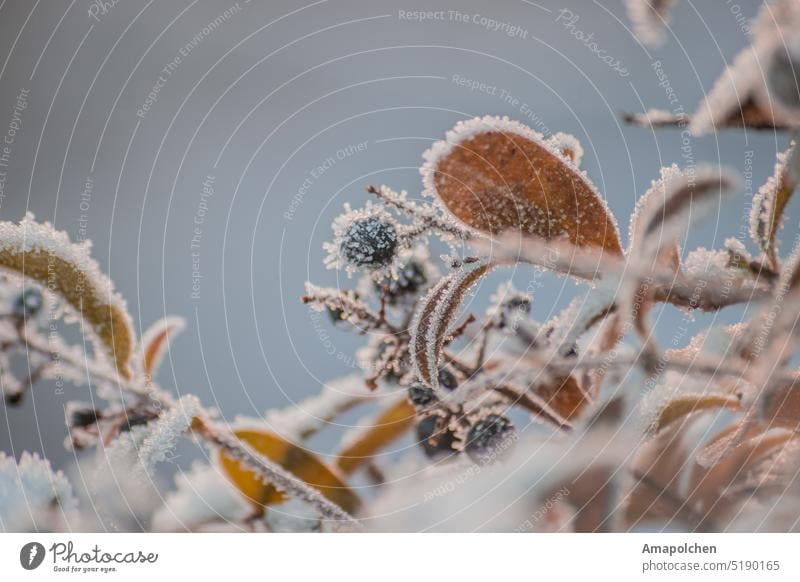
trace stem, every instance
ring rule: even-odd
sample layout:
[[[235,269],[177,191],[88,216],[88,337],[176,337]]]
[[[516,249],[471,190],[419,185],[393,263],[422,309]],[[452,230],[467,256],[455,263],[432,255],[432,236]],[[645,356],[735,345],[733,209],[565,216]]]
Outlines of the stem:
[[[295,497],[304,501],[315,507],[324,518],[336,522],[340,522],[357,531],[363,530],[361,524],[344,510],[336,504],[280,466],[270,460],[243,441],[237,438],[227,430],[221,429],[199,418],[194,418],[192,430],[211,444],[221,449],[229,456],[241,462],[257,474],[260,478]]]

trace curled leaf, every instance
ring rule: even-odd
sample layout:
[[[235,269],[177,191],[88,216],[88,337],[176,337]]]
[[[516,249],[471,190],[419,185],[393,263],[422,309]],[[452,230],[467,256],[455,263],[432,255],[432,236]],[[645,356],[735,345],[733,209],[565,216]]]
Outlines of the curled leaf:
[[[663,169],[661,179],[653,184],[638,206],[631,223],[631,252],[641,257],[651,257],[660,256],[666,251],[670,255],[690,223],[709,210],[719,199],[721,195],[732,190],[737,181],[734,175],[722,169],[708,166],[699,166],[692,171],[682,171],[674,166]]]
[[[179,317],[166,317],[152,325],[143,335],[141,341],[141,360],[140,365],[145,376],[149,381],[157,372],[173,338],[181,332],[185,326],[185,321]]]
[[[18,224],[0,222],[0,267],[6,268],[38,283],[60,297],[71,306],[94,333],[122,377],[129,379],[131,375],[129,363],[134,349],[135,337],[130,317],[124,300],[114,291],[112,282],[100,270],[99,266],[90,256],[88,243],[78,244],[71,243],[65,232],[57,231],[48,223],[37,223],[30,213]]]
[[[659,411],[649,429],[650,434],[656,434],[669,425],[696,412],[717,409],[726,409],[740,412],[742,408],[737,398],[731,396],[719,394],[711,394],[709,395],[687,395],[674,398],[668,401]]]
[[[455,270],[449,275],[441,279],[421,302],[411,326],[411,341],[410,348],[412,363],[418,377],[429,386],[437,388],[439,363],[449,327],[457,315],[460,306],[466,294],[473,285],[493,268],[493,264],[485,260],[467,264]]]
[[[437,198],[458,221],[484,234],[497,234],[510,229],[548,239],[567,237],[574,245],[600,247],[614,254],[621,254],[621,247],[616,223],[597,190],[572,161],[579,157],[576,146],[555,145],[524,125],[505,118],[487,116],[459,123],[448,133],[445,141],[436,144],[424,154],[426,162],[421,169],[426,194]]]
[[[761,419],[770,426],[777,426],[796,430],[800,428],[800,384],[795,380],[765,391],[761,403]]]
[[[750,217],[750,233],[753,240],[766,255],[772,267],[777,269],[776,237],[785,208],[800,181],[800,154],[797,150],[796,144],[793,140],[785,152],[779,153],[773,174],[764,185],[760,188],[753,201]]]
[[[371,421],[371,425],[359,430],[338,453],[336,464],[343,474],[348,475],[370,460],[376,453],[400,437],[413,427],[415,422],[415,410],[405,397],[383,410]]]
[[[241,429],[234,431],[235,436],[250,445],[255,450],[282,467],[349,513],[355,513],[360,503],[358,497],[342,480],[336,473],[311,452],[297,446],[266,430],[254,429]],[[283,502],[287,499],[274,485],[264,482],[252,471],[243,467],[240,461],[220,452],[219,464],[226,476],[245,498],[261,510],[266,506]]]
[[[746,431],[743,436],[742,441],[731,453],[709,467],[696,461],[691,468],[689,479],[688,496],[692,503],[707,515],[724,513],[736,503],[735,498],[725,495],[726,490],[739,480],[747,478],[748,468],[765,457],[775,452],[792,438],[792,433],[787,431],[769,431],[762,425],[753,425],[748,428],[740,422],[717,434],[707,447],[728,442],[742,431]]]

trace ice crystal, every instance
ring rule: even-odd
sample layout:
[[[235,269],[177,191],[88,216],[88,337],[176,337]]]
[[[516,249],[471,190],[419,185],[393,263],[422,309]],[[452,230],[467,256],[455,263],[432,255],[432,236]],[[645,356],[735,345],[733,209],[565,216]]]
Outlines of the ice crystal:
[[[31,519],[35,523],[40,520],[39,527],[46,527],[52,517],[46,514],[53,511],[67,513],[74,511],[77,505],[71,485],[61,471],[53,471],[49,462],[35,453],[23,452],[18,463],[4,453],[0,451],[0,529],[7,531],[16,531],[27,528],[27,524]]]

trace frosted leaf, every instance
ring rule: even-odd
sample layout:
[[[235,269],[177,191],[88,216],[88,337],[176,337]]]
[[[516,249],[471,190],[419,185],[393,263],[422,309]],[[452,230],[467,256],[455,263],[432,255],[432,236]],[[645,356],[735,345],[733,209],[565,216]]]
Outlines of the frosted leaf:
[[[77,504],[71,485],[61,471],[53,471],[49,461],[34,453],[22,452],[19,463],[0,450],[0,529],[7,531],[18,531],[36,526],[37,521],[43,520],[38,526],[47,529],[48,510],[59,508],[59,515],[75,511]],[[29,523],[32,518],[35,524]]]
[[[163,506],[157,509],[153,516],[152,527],[154,531],[164,532],[196,529],[210,522],[227,521],[239,522],[251,515],[251,508],[217,467],[196,461],[188,472],[175,474],[175,489],[166,495]]]
[[[345,476],[352,473],[365,463],[370,462],[384,448],[403,435],[414,426],[416,419],[415,410],[404,394],[387,405],[383,405],[381,409],[367,418],[360,420],[355,428],[349,430],[342,438],[340,442],[340,449],[337,454],[336,465]]]
[[[797,126],[800,121],[796,107],[797,91],[795,77],[789,61],[797,50],[797,27],[800,22],[800,9],[794,0],[764,3],[753,24],[752,44],[741,51],[721,75],[692,119],[690,129],[696,136],[725,126],[742,126],[758,128],[787,127]],[[791,95],[788,106],[783,105],[787,92]]]
[[[171,342],[185,327],[186,323],[182,317],[168,316],[153,324],[142,336],[139,351],[139,366],[144,375],[147,382],[151,381],[153,376],[158,372],[162,361],[169,348]]]
[[[247,501],[259,512],[267,506],[284,502],[288,497],[296,497],[314,504],[327,518],[353,520],[347,515],[353,513],[359,508],[361,501],[355,493],[344,481],[338,471],[331,468],[313,452],[300,443],[295,444],[266,429],[264,422],[257,419],[237,419],[233,434],[224,436],[224,446],[216,456],[216,462],[225,475]],[[252,452],[264,457],[266,462],[256,464]]]
[[[459,268],[440,280],[419,304],[410,328],[411,332],[410,352],[413,366],[418,377],[437,392],[439,388],[438,373],[441,352],[450,326],[458,314],[459,308],[466,294],[477,281],[495,267],[490,261],[480,260]]]
[[[669,12],[676,0],[625,0],[628,16],[633,23],[635,35],[644,43],[654,47],[662,45],[665,41],[665,28],[669,25],[670,16]]]
[[[737,117],[741,117],[741,112],[750,102],[754,95],[756,86],[762,77],[760,62],[764,62],[767,55],[753,45],[742,50],[720,76],[692,118],[690,125],[690,131],[695,135],[702,135],[715,129],[723,127]]]
[[[780,228],[785,207],[795,190],[800,179],[800,154],[797,150],[796,144],[793,140],[788,149],[778,154],[773,174],[755,195],[752,204],[750,216],[750,234],[751,238],[767,256],[773,266],[777,266],[776,240],[777,232]]]
[[[738,411],[742,409],[738,398],[731,395],[708,393],[702,394],[683,394],[667,401],[660,407],[648,431],[653,434],[657,433],[672,423],[677,421],[690,414],[701,412],[724,409]]]
[[[698,220],[716,206],[722,194],[729,193],[738,183],[736,176],[730,171],[701,164],[692,171],[681,171],[675,166],[662,170],[662,178],[654,184],[637,207],[632,220],[630,233],[632,241],[630,248],[631,255],[644,261],[660,255],[663,250],[673,245],[684,236],[690,223]]]
[[[90,255],[90,242],[72,243],[65,232],[55,230],[48,222],[37,223],[32,214],[27,214],[19,224],[0,222],[0,266],[36,281],[64,299],[91,329],[107,355],[115,362],[117,370],[125,379],[130,377],[129,361],[134,348],[135,336],[125,301],[114,290],[113,283],[101,271],[97,263]]]
[[[529,127],[505,117],[486,116],[460,122],[446,134],[446,139],[436,143],[422,155],[425,161],[421,169],[425,195],[434,197],[460,222],[477,232],[486,235],[495,235],[507,230],[536,235],[546,239],[567,238],[577,246],[596,246],[615,254],[621,254],[617,225],[605,202],[587,176],[560,150]]]
[[[595,287],[591,288],[582,296],[574,298],[567,307],[545,324],[546,331],[550,343],[558,355],[562,357],[573,348],[575,344],[582,335],[607,312],[609,306],[613,305],[618,294],[617,286],[613,280],[609,282],[603,281]]]

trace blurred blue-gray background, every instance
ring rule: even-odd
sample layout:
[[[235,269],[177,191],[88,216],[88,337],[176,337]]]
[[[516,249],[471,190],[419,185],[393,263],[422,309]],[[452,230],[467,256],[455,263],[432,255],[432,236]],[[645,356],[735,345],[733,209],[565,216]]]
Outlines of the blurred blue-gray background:
[[[3,0],[0,6],[0,133],[5,133],[20,92],[27,91],[27,105],[13,143],[0,219],[17,220],[28,210],[77,236],[92,238],[95,256],[127,299],[139,330],[168,313],[186,317],[188,329],[175,343],[158,379],[176,394],[194,392],[232,419],[236,414],[255,415],[315,393],[324,382],[354,369],[353,351],[364,339],[313,321],[299,299],[305,279],[328,285],[354,284],[322,267],[322,243],[330,238],[330,223],[346,201],[362,203],[368,183],[383,183],[418,194],[421,152],[458,120],[487,113],[511,116],[543,132],[568,131],[581,139],[585,150],[583,165],[618,217],[624,236],[635,201],[664,164],[710,162],[733,166],[753,180],[692,235],[690,243],[719,248],[729,235],[745,240],[746,208],[755,188],[771,173],[775,152],[786,147],[786,135],[734,131],[686,141],[679,133],[623,126],[619,113],[657,107],[694,111],[727,63],[748,41],[745,22],[759,9],[757,0],[679,3],[664,48],[647,50],[634,38],[621,0],[403,1],[175,1]],[[62,409],[68,399],[86,399],[86,388],[67,389],[62,396],[44,384],[20,408],[4,408],[0,417],[0,451],[37,450],[59,462],[65,459]],[[556,280],[536,292],[536,317],[542,320],[563,305],[572,285]],[[798,209],[793,205],[787,229],[796,230]],[[681,319],[663,318],[667,334]],[[678,101],[669,104],[665,76]],[[415,11],[434,12],[421,21]]]

